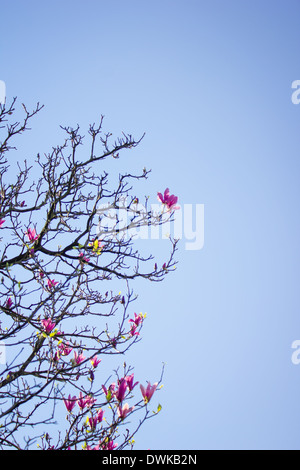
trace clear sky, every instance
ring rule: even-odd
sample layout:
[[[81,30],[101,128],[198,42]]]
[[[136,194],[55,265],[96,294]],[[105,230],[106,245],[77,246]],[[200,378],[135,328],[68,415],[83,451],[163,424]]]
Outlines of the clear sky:
[[[138,298],[136,311],[149,312],[142,339],[127,359],[136,369],[136,375],[154,381],[160,373],[162,361],[167,363],[161,395],[162,413],[144,426],[136,437],[137,448],[164,449],[300,449],[300,366],[292,363],[292,342],[300,338],[299,249],[300,231],[300,106],[292,103],[292,82],[300,79],[298,52],[300,41],[299,0],[96,0],[9,1],[1,0],[0,80],[6,82],[7,100],[15,96],[30,108],[38,101],[46,106],[32,124],[34,130],[23,139],[24,158],[33,159],[37,152],[47,152],[64,138],[59,125],[81,126],[83,130],[104,113],[106,129],[117,135],[124,131],[139,137],[144,131],[147,135],[139,147],[119,160],[120,169],[151,168],[152,173],[144,193],[162,191],[168,186],[182,204],[205,204],[205,242],[202,250],[188,252],[182,239],[177,255],[178,269],[161,284],[137,283]],[[147,240],[147,247],[162,254],[170,246],[165,242]]]

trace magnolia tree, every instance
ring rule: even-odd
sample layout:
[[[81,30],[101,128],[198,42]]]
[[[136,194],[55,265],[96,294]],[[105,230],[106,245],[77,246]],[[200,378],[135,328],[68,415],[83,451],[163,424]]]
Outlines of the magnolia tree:
[[[87,137],[81,136],[79,128],[63,127],[64,141],[42,157],[39,153],[30,167],[26,161],[14,161],[17,137],[27,130],[29,122],[43,108],[39,104],[30,113],[23,104],[21,121],[16,122],[16,98],[10,105],[0,105],[0,236],[1,240],[0,259],[0,411],[0,449],[28,450],[32,448],[66,450],[84,449],[89,450],[120,450],[133,447],[134,437],[141,425],[160,411],[160,405],[153,407],[152,396],[160,390],[162,376],[142,383],[134,376],[133,367],[123,362],[104,378],[105,365],[110,355],[123,355],[141,338],[140,332],[145,322],[145,314],[134,312],[133,303],[137,297],[131,288],[131,280],[142,278],[146,281],[161,281],[167,273],[176,269],[174,257],[177,241],[170,237],[170,249],[166,259],[159,262],[150,254],[142,254],[135,246],[137,231],[143,227],[157,227],[172,219],[178,199],[167,190],[157,194],[161,208],[155,212],[150,205],[150,198],[146,196],[142,205],[134,191],[131,183],[148,178],[149,171],[142,169],[141,174],[121,173],[112,187],[108,173],[104,169],[104,160],[119,157],[122,150],[135,148],[141,139],[136,141],[131,135],[122,134],[122,138],[112,141],[112,134],[103,132],[103,116],[98,126],[90,124]]]

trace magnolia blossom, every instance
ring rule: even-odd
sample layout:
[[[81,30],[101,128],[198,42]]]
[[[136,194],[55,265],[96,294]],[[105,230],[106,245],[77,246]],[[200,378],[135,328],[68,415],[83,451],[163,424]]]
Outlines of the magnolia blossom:
[[[134,314],[135,319],[129,319],[129,323],[131,323],[130,330],[130,335],[133,336],[139,336],[139,332],[137,330],[138,326],[142,323],[143,319],[143,315],[140,313],[138,316],[135,312]]]
[[[82,391],[81,393],[80,391],[79,398],[77,399],[77,403],[80,409],[83,410],[86,406],[86,397],[83,397]]]
[[[6,301],[5,306],[6,308],[11,309],[13,304],[12,299],[9,297]]]
[[[139,336],[140,334],[137,330],[137,326],[134,324],[132,324],[130,328],[130,336]]]
[[[115,385],[117,384],[113,383],[109,386],[108,390],[105,386],[106,385],[102,385],[102,388],[106,396],[107,401],[109,401],[111,398],[113,394],[115,389]]]
[[[48,279],[47,282],[48,288],[51,289],[51,288],[56,286],[56,285],[59,283],[54,280],[55,279],[50,280],[52,279]]]
[[[59,351],[55,351],[55,352],[53,356],[53,360],[56,364],[59,360],[60,358],[60,353]]]
[[[91,365],[92,363],[93,368],[95,368],[100,364],[101,360],[102,359],[98,359],[96,354],[94,357],[90,359]]]
[[[79,397],[77,400],[77,405],[78,403],[79,408],[83,410],[85,408],[91,408],[94,404],[96,401],[96,399],[89,395],[86,395],[84,398],[82,392],[80,392]]]
[[[158,192],[157,194],[158,198],[159,201],[166,206],[168,211],[173,210],[179,209],[179,206],[176,206],[177,200],[178,202],[178,197],[174,196],[175,195],[170,195],[169,190],[167,187],[165,191],[163,196],[162,193]]]
[[[83,450],[92,451],[100,450],[100,444],[98,444],[98,445],[94,447],[94,448],[88,445],[85,445],[83,448]]]
[[[86,406],[87,408],[91,408],[94,404],[96,401],[97,400],[90,395],[87,395],[85,398]]]
[[[144,400],[145,404],[147,404],[151,399],[157,387],[158,383],[154,383],[152,386],[149,381],[148,384],[146,388],[142,385],[140,385],[140,387]]]
[[[60,343],[58,346],[59,349],[62,356],[67,356],[72,352],[72,348],[70,346],[69,348],[69,343],[67,342],[65,343]]]
[[[41,320],[41,323],[45,332],[48,334],[55,328],[56,324],[49,318]]]
[[[63,400],[68,411],[69,412],[71,413],[76,404],[76,396],[71,397],[71,396],[69,393],[68,399],[63,399]]]
[[[88,258],[81,252],[79,255],[80,260],[85,262],[89,262],[90,260],[90,258]]]
[[[118,389],[115,394],[116,399],[121,402],[124,400],[127,389],[127,380],[124,378],[120,381]]]
[[[113,450],[118,446],[117,442],[115,445],[114,441],[109,440],[108,442],[103,443],[101,447],[103,451],[104,450]]]
[[[36,230],[35,229],[31,229],[29,227],[26,233],[27,236],[30,242],[33,242],[37,240],[39,236],[39,235],[36,234]]]
[[[138,326],[142,323],[143,319],[143,315],[141,312],[138,316],[135,312],[134,315],[134,319],[130,319],[129,322],[133,322],[136,326]]]
[[[86,359],[81,352],[79,355],[75,350],[74,352],[74,358],[73,360],[76,365],[79,365]]]
[[[5,219],[0,219],[0,229],[2,227],[5,221]]]
[[[96,412],[98,413],[94,416],[92,414],[92,416],[87,418],[86,422],[91,428],[93,430],[96,428],[97,424],[101,422],[103,419],[104,410],[100,409]],[[99,450],[99,446],[96,447],[98,448],[94,450]],[[90,448],[89,450],[91,450]]]
[[[88,418],[87,421],[92,430],[94,430],[95,429],[98,422],[98,420],[97,416],[92,416]]]
[[[118,406],[117,411],[118,415],[122,420],[125,419],[128,414],[132,411],[133,411],[134,407],[133,405],[131,408],[130,408],[127,402],[122,408],[121,405]]]
[[[134,381],[134,374],[129,375],[131,376],[126,376],[125,379],[127,383],[129,390],[132,391],[134,387],[139,383],[137,382],[133,383]]]
[[[100,408],[97,412],[97,420],[99,424],[103,419],[104,411],[101,409]]]

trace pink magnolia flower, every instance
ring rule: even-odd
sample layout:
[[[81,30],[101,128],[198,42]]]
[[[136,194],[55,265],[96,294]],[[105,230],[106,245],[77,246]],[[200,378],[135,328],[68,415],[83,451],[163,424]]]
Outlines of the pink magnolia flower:
[[[135,318],[133,319],[129,319],[129,323],[131,323],[130,330],[130,335],[133,336],[139,336],[139,332],[137,330],[138,326],[142,323],[143,319],[143,315],[142,314],[136,315],[138,314],[134,313]]]
[[[94,447],[94,448],[88,445],[86,445],[83,449],[83,450],[92,451],[100,450],[100,446],[98,443],[98,445]]]
[[[93,368],[95,368],[101,363],[101,359],[98,359],[96,354],[94,357],[90,359],[91,365],[92,363]]]
[[[83,253],[81,252],[79,255],[80,260],[82,261],[89,262],[90,260],[90,258],[85,257]]]
[[[141,312],[138,316],[135,312],[134,314],[135,319],[134,317],[134,319],[130,319],[129,322],[133,322],[136,326],[138,326],[142,323],[143,319],[143,316]]]
[[[56,286],[56,285],[59,283],[54,280],[55,279],[50,280],[52,279],[48,279],[47,282],[48,288],[51,289],[51,288]]]
[[[75,350],[74,352],[74,358],[73,360],[76,365],[79,365],[86,359],[81,352],[79,355]]]
[[[68,411],[69,412],[71,413],[76,404],[76,396],[72,397],[69,393],[68,399],[63,399],[63,400]]]
[[[131,376],[126,376],[125,379],[127,383],[129,390],[132,391],[134,387],[139,383],[137,382],[133,383],[134,379],[134,374],[129,375]]]
[[[91,408],[94,404],[96,401],[96,399],[89,395],[87,395],[85,399],[86,403],[86,407],[89,408]]]
[[[129,331],[130,336],[139,336],[140,334],[137,330],[137,326],[134,324],[132,324],[130,328],[130,333]]]
[[[108,442],[103,443],[102,448],[104,450],[113,450],[118,446],[117,442],[115,445],[114,442],[109,440]]]
[[[5,219],[0,219],[0,227],[1,229],[5,221]]]
[[[11,309],[13,304],[12,299],[9,297],[6,301],[5,306],[6,308]]]
[[[88,423],[92,430],[94,430],[95,429],[98,422],[98,420],[97,416],[93,417],[92,415],[89,419],[88,417]]]
[[[157,387],[158,383],[154,383],[152,386],[149,381],[148,384],[146,388],[142,385],[140,385],[140,387],[144,400],[145,404],[147,404],[151,399]]]
[[[169,210],[174,210],[179,209],[179,206],[176,206],[177,200],[178,202],[178,197],[174,196],[175,195],[170,195],[169,190],[169,188],[166,188],[166,189],[163,196],[162,193],[159,192],[157,193],[158,199],[162,204],[166,205],[168,211]]]
[[[47,319],[45,319],[41,320],[42,328],[43,326],[44,330],[47,334],[51,333],[51,331],[55,328],[56,324],[49,318]]]
[[[113,383],[109,386],[108,390],[105,386],[106,385],[102,385],[102,388],[106,396],[107,401],[109,401],[111,399],[115,389],[115,385],[117,384]]]
[[[116,399],[121,402],[124,400],[127,389],[127,380],[124,378],[120,381],[118,389],[115,394]]]
[[[83,397],[82,391],[81,393],[80,391],[79,398],[77,399],[77,403],[80,409],[83,410],[86,406],[86,397]]]
[[[126,418],[126,417],[134,408],[134,406],[133,405],[130,409],[128,403],[126,403],[122,408],[121,405],[118,406],[117,411],[118,415],[122,420]]]
[[[60,358],[60,352],[58,351],[56,351],[53,356],[53,360],[56,364],[59,360]]]
[[[66,343],[62,343],[58,345],[58,347],[62,355],[63,356],[67,356],[72,352],[72,348],[68,346],[70,345],[69,344],[67,341]]]
[[[103,419],[104,411],[101,409],[100,408],[97,412],[97,420],[99,424]]]
[[[36,234],[36,230],[35,229],[31,229],[29,227],[26,233],[27,236],[30,242],[33,242],[37,240],[39,236],[39,235]]]

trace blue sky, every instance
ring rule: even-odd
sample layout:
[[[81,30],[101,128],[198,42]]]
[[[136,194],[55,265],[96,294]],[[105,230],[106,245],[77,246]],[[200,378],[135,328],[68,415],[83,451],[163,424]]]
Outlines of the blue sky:
[[[205,204],[205,244],[201,251],[186,251],[183,239],[177,255],[178,269],[160,285],[136,284],[139,295],[136,310],[149,312],[142,340],[129,356],[138,376],[153,380],[159,375],[162,361],[166,362],[164,388],[159,397],[163,410],[158,417],[145,425],[136,438],[137,448],[166,449],[197,449],[300,448],[300,367],[292,364],[292,342],[300,338],[299,263],[300,259],[299,190],[300,107],[291,102],[291,83],[300,78],[297,50],[300,38],[299,21],[300,6],[298,0],[208,0],[159,0],[64,1],[40,2],[31,0],[10,2],[3,0],[1,6],[0,79],[5,81],[8,101],[15,95],[30,108],[38,101],[46,105],[22,143],[22,152],[29,161],[39,152],[46,152],[64,138],[58,125],[79,125],[84,129],[105,114],[105,128],[117,135],[124,131],[137,137],[147,132],[139,147],[119,160],[120,170],[151,168],[152,174],[141,194],[162,191],[168,186],[182,204]],[[147,242],[147,248],[161,256],[170,246],[161,240]]]

